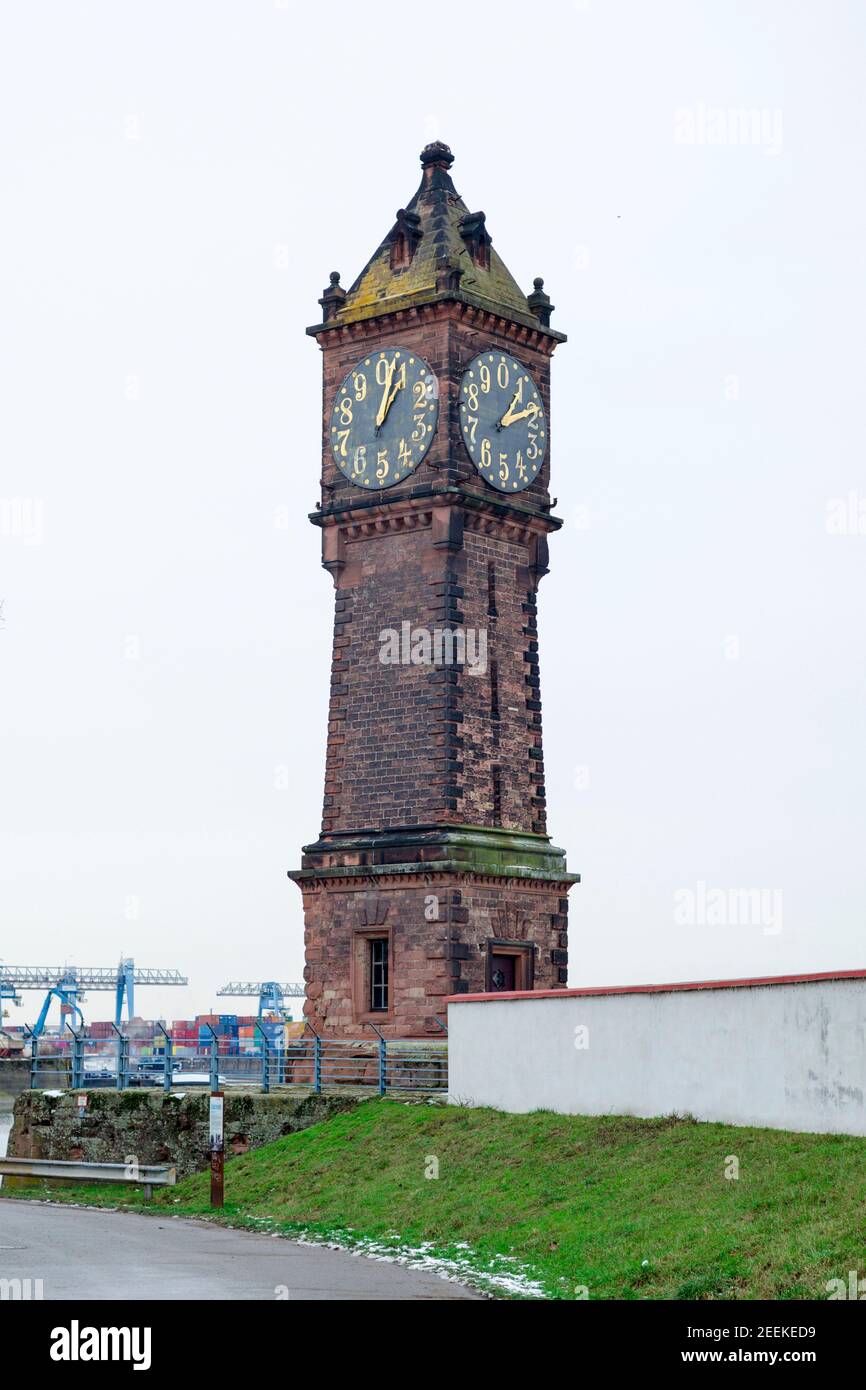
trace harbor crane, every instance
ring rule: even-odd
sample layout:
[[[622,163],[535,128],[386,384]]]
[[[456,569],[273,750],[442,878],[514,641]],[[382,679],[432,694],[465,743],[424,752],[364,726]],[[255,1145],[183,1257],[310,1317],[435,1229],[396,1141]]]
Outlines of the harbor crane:
[[[266,1008],[282,1013],[285,1007],[284,1000],[288,998],[303,998],[305,994],[305,986],[301,983],[269,981],[253,982],[242,982],[232,981],[217,992],[218,997],[258,997],[258,1017],[260,1021]]]
[[[188,979],[175,970],[137,968],[132,958],[122,957],[116,967],[85,967],[72,965],[39,967],[29,966],[17,967],[0,963],[0,999],[17,997],[17,991],[46,990],[46,996],[32,1032],[38,1038],[44,1030],[52,999],[58,998],[63,1016],[73,1014],[79,1027],[85,1025],[80,1005],[84,990],[113,990],[115,994],[115,1024],[119,1026],[125,1001],[128,1020],[134,1016],[134,990],[136,985],[183,986],[188,985]]]
[[[2,1028],[2,1020],[6,1015],[4,1008],[4,1001],[8,1001],[15,1005],[21,1005],[21,1000],[14,987],[0,978],[0,1028]]]

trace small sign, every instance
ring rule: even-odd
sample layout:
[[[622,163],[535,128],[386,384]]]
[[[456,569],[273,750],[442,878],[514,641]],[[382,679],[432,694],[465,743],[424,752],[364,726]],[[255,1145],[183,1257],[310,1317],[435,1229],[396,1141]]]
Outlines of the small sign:
[[[222,1208],[224,1203],[224,1095],[220,1092],[213,1092],[209,1099],[209,1143],[211,1164],[210,1187],[211,1207]]]
[[[84,1112],[88,1107],[88,1098],[87,1094],[77,1094],[76,1100],[79,1113]]]
[[[209,1112],[209,1147],[211,1152],[224,1150],[224,1093],[212,1093],[210,1097]]]

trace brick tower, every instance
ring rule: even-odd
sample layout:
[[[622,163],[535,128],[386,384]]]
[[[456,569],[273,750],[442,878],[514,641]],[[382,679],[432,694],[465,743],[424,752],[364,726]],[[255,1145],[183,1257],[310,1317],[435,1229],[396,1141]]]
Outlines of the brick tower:
[[[308,330],[322,348],[324,375],[322,494],[311,520],[322,532],[322,561],[337,589],[322,831],[290,876],[302,889],[305,921],[307,1018],[322,1034],[359,1036],[370,1021],[389,1037],[416,1037],[435,1032],[449,993],[563,987],[567,979],[567,893],[577,879],[547,835],[535,594],[548,565],[548,535],[562,524],[550,512],[548,427],[551,354],[565,336],[549,326],[552,307],[539,279],[527,298],[493,249],[483,212],[470,213],[453,186],[450,148],[438,141],[423,149],[420,187],[349,291],[335,272],[321,300],[322,321]]]

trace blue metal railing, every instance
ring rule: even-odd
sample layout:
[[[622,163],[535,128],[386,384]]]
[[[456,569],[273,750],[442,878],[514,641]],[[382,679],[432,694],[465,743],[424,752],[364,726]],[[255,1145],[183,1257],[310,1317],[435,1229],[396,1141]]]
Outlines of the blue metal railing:
[[[414,1040],[388,1040],[377,1027],[370,1025],[372,1038],[327,1038],[318,1036],[309,1025],[303,1036],[283,1042],[257,1024],[259,1039],[257,1051],[241,1054],[229,1052],[226,1041],[207,1025],[209,1042],[200,1037],[195,1053],[176,1057],[171,1032],[157,1024],[162,1037],[162,1055],[143,1054],[143,1045],[114,1025],[114,1038],[95,1040],[67,1026],[67,1032],[60,1040],[30,1035],[30,1089],[107,1087],[120,1091],[139,1086],[160,1087],[167,1093],[173,1088],[200,1086],[215,1091],[229,1085],[268,1092],[278,1087],[301,1086],[318,1093],[338,1087],[349,1086],[382,1094],[397,1092],[445,1093],[448,1082],[447,1047],[446,1039]]]

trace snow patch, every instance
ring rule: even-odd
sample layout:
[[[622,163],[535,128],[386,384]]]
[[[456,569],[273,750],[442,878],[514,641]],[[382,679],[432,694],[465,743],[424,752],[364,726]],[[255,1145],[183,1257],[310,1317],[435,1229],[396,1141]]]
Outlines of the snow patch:
[[[353,1255],[402,1265],[434,1274],[451,1282],[465,1283],[490,1293],[506,1294],[528,1298],[546,1298],[546,1291],[541,1282],[513,1256],[498,1255],[485,1259],[464,1242],[454,1245],[455,1250],[466,1251],[468,1255],[445,1255],[437,1250],[432,1242],[425,1242],[415,1247],[402,1244],[389,1244],[369,1238],[357,1236],[349,1230],[335,1232],[327,1237],[303,1230],[288,1236],[302,1244],[314,1244],[346,1252]]]

